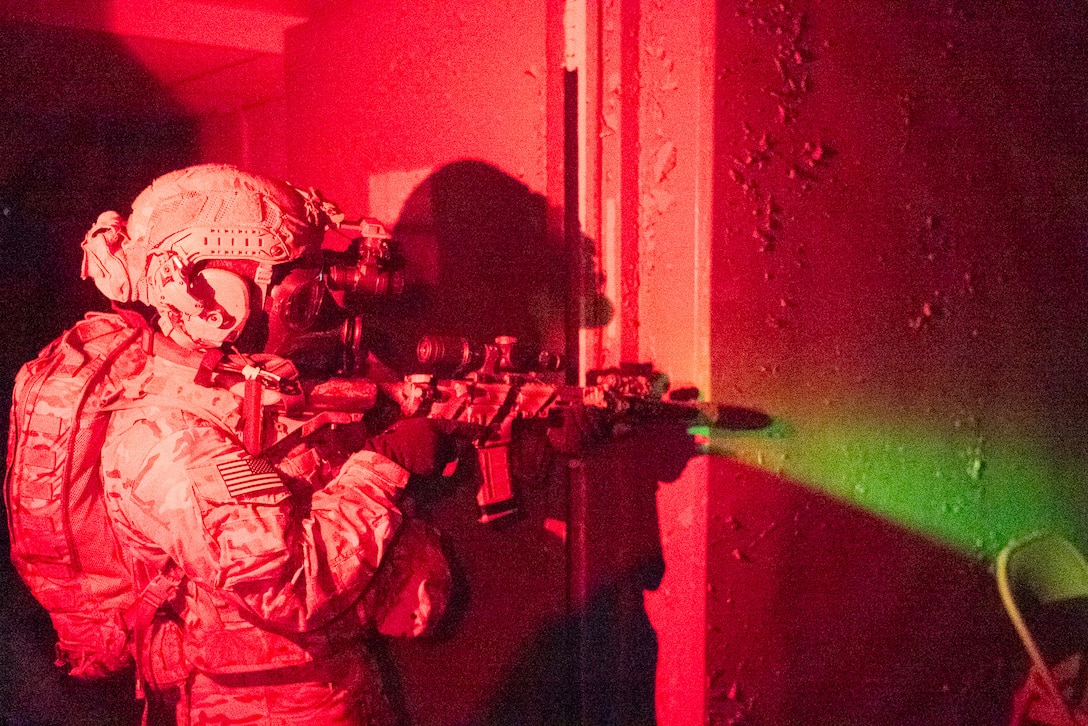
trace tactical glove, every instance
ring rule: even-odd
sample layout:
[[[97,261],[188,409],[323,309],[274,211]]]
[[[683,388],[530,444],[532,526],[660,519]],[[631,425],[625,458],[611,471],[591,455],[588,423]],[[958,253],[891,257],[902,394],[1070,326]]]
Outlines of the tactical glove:
[[[456,443],[450,432],[446,421],[418,417],[400,420],[382,433],[368,439],[363,448],[377,453],[395,462],[415,477],[433,477],[442,473],[445,466],[457,457]]]

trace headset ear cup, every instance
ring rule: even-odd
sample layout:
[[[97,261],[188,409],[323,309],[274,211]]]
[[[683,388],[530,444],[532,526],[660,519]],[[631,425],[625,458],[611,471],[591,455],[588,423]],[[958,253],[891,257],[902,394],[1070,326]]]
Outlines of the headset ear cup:
[[[175,340],[185,346],[189,341],[202,348],[213,348],[236,339],[243,329],[250,314],[250,292],[248,283],[235,273],[223,269],[209,268],[196,273],[190,287],[201,292],[201,300],[192,299],[191,312],[176,311],[173,317],[176,322],[169,336],[176,339],[179,331],[189,340]]]
[[[110,210],[101,214],[85,236],[81,246],[84,252],[81,270],[82,279],[92,278],[96,286],[107,298],[122,303],[132,301],[132,288],[129,276],[124,244],[128,239],[126,224],[119,214]]]

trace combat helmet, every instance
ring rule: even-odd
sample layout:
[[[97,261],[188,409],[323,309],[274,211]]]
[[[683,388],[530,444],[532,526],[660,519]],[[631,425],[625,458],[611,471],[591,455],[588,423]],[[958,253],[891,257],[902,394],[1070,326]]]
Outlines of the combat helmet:
[[[84,238],[83,278],[92,278],[102,294],[119,303],[139,302],[157,309],[161,332],[184,347],[200,350],[217,347],[238,338],[252,311],[263,307],[276,268],[319,255],[324,230],[343,218],[337,209],[312,190],[304,192],[286,183],[221,164],[204,164],[177,170],[159,177],[135,199],[127,223],[117,212],[103,212]]]

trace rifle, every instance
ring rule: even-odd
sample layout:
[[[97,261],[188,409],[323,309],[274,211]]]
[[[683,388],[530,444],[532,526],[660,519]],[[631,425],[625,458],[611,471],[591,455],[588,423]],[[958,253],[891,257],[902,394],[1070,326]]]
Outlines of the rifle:
[[[585,387],[559,383],[565,363],[560,356],[527,347],[511,336],[497,337],[493,343],[475,344],[461,337],[424,336],[416,347],[417,363],[431,372],[410,374],[401,381],[363,377],[368,356],[363,343],[363,323],[354,308],[372,298],[399,294],[404,288],[400,254],[390,245],[390,236],[376,219],[364,219],[357,223],[342,223],[326,253],[327,269],[322,277],[344,320],[338,328],[289,340],[277,353],[296,363],[334,364],[337,375],[319,375],[315,381],[298,383],[298,377],[262,370],[263,385],[275,387],[284,395],[281,410],[273,417],[260,409],[257,381],[251,382],[244,440],[251,454],[272,449],[288,450],[297,441],[322,429],[366,422],[378,432],[398,417],[424,416],[448,421],[475,450],[481,477],[477,498],[481,522],[494,522],[517,512],[517,497],[511,482],[510,449],[526,426],[544,428],[553,447],[569,455],[626,427],[659,423],[750,430],[766,427],[771,419],[758,411],[703,402],[692,388],[669,391],[668,378],[648,364],[627,364],[587,373]]]
[[[508,335],[496,339],[494,343],[474,344],[461,337],[426,336],[419,341],[416,354],[421,365],[436,372],[410,374],[398,382],[378,382],[359,377],[333,377],[300,389],[301,399],[275,420],[277,446],[325,427],[359,422],[385,404],[392,404],[395,417],[425,416],[446,421],[475,449],[481,479],[476,497],[481,524],[512,516],[518,509],[510,463],[511,447],[525,425],[543,426],[553,447],[568,455],[623,428],[659,423],[687,426],[725,426],[736,430],[766,427],[770,419],[758,411],[697,401],[694,389],[681,389],[666,396],[668,379],[649,364],[625,364],[615,368],[588,372],[586,387],[548,381],[564,365],[558,355],[530,350]]]

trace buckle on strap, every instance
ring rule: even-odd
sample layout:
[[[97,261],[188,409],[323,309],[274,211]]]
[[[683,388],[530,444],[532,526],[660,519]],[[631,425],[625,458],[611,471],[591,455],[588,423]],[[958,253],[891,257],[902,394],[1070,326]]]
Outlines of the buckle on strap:
[[[182,570],[173,561],[169,561],[163,569],[145,587],[137,597],[136,601],[125,610],[122,616],[127,627],[139,637],[141,631],[149,626],[157,609],[176,593],[185,576]]]

